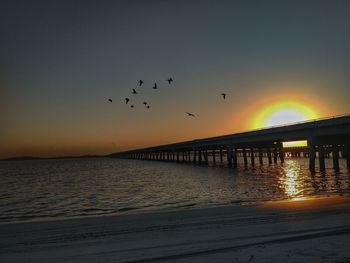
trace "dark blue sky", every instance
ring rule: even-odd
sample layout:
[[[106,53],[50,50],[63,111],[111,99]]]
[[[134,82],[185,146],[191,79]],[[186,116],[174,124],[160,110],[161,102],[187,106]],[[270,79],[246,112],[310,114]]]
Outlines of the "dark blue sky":
[[[50,155],[112,152],[117,150],[236,131],[244,128],[235,118],[242,110],[263,97],[276,93],[280,96],[301,95],[328,109],[322,112],[337,114],[350,112],[349,100],[350,38],[350,1],[177,1],[0,1],[0,77],[1,143],[5,146],[0,152],[1,156],[28,154]],[[130,90],[136,87],[139,79],[145,80],[145,86],[133,100],[135,107],[133,111],[123,103],[123,97],[130,96]],[[183,114],[186,110],[196,113],[202,117],[190,123]],[[224,106],[217,96],[222,92],[229,93],[229,98]],[[142,105],[143,100],[150,101],[152,111],[146,112]],[[174,79],[174,88],[167,87],[166,80],[171,75]],[[150,88],[156,81],[160,88],[156,93]],[[107,97],[115,101],[111,104],[106,103]]]

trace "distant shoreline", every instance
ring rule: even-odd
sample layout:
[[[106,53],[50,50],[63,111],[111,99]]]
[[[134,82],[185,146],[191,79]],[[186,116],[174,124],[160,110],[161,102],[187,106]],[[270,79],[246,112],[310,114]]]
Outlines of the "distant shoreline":
[[[108,155],[83,155],[81,156],[71,156],[53,157],[44,157],[26,156],[12,157],[0,159],[0,161],[8,161],[25,160],[40,160],[59,159],[72,159],[91,158],[102,158],[110,156]]]

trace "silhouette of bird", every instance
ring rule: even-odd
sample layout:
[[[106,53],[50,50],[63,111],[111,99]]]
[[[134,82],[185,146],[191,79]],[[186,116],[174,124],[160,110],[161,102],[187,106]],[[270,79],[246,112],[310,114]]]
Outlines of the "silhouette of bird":
[[[130,105],[131,108],[134,108],[134,105]]]
[[[226,93],[221,93],[221,94],[223,97],[224,100],[226,97]]]
[[[173,83],[173,79],[171,77],[167,80],[170,85],[172,81]]]
[[[135,89],[133,89],[132,94],[137,94],[137,93]]]
[[[157,83],[154,83],[154,86],[151,88],[156,89],[157,89]]]
[[[142,80],[139,80],[139,86],[142,86],[143,82]]]
[[[147,102],[143,102],[144,106],[145,105],[149,104]]]
[[[127,105],[130,100],[129,98],[125,98],[125,102]]]
[[[185,113],[190,117],[195,117],[195,115],[191,113],[187,112]]]
[[[108,99],[108,101],[112,103],[112,99]]]
[[[146,106],[149,110],[150,106],[149,105]]]

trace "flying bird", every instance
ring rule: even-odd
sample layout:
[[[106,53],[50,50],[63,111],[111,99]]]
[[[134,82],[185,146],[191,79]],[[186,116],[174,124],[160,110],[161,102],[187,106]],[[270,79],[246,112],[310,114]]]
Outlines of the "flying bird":
[[[142,80],[139,80],[139,86],[142,86],[143,82]]]
[[[146,106],[149,110],[150,106],[149,105]]]
[[[112,99],[108,99],[108,101],[112,103]]]
[[[226,93],[221,93],[221,94],[223,97],[224,100],[226,97]]]
[[[173,83],[173,79],[171,77],[167,80],[170,85],[172,81]]]
[[[157,89],[157,84],[156,82],[152,88],[154,89]]]
[[[137,93],[135,89],[133,89],[132,94],[137,94]]]
[[[130,105],[131,108],[134,108],[134,105]]]
[[[130,100],[129,98],[125,98],[125,102],[127,105]]]
[[[187,112],[186,113],[187,115],[191,117],[195,117],[195,115],[191,113]]]
[[[143,102],[144,106],[145,105],[149,104],[147,102]]]

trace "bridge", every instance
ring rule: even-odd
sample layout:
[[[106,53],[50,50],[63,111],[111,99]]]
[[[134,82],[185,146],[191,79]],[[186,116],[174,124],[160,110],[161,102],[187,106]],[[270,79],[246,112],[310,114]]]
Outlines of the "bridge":
[[[209,165],[209,161],[213,166],[218,163],[225,164],[230,168],[236,168],[238,164],[238,157],[243,158],[244,165],[255,165],[256,161],[262,164],[266,158],[269,164],[280,162],[283,163],[285,158],[285,148],[283,148],[283,142],[306,140],[308,145],[303,152],[303,156],[309,158],[309,167],[311,171],[315,171],[315,165],[316,159],[318,159],[320,172],[325,170],[325,158],[331,156],[333,160],[333,167],[338,171],[340,154],[347,159],[347,167],[350,168],[350,114],[334,117],[303,122],[289,125],[272,127],[258,130],[226,135],[181,142],[115,153],[110,155],[111,157],[133,159],[167,161]]]

